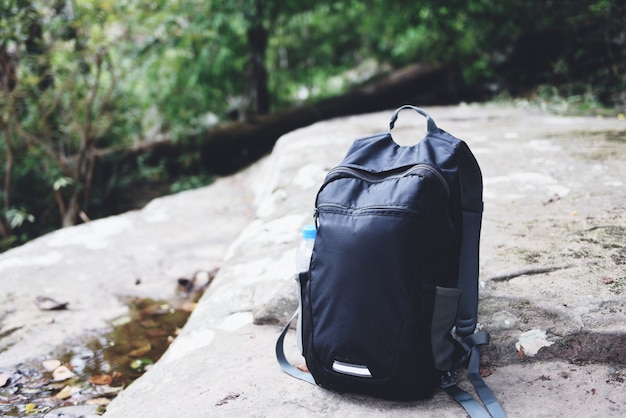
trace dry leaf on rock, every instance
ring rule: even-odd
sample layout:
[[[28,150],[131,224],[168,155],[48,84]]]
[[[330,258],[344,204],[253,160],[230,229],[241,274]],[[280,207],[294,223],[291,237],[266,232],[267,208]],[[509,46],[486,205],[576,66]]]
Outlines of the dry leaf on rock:
[[[42,365],[46,371],[51,372],[52,372],[60,366],[61,366],[61,362],[59,360],[55,359],[50,359],[42,362]]]
[[[215,405],[217,406],[221,406],[227,404],[229,401],[234,400],[240,397],[240,394],[238,393],[230,393],[221,400],[216,403]]]
[[[92,405],[105,406],[109,404],[110,403],[110,399],[100,397],[102,398],[96,398],[90,399],[85,402],[85,405]]]
[[[37,412],[37,406],[33,403],[29,403],[25,405],[24,410],[27,414],[33,414]]]
[[[188,302],[184,302],[181,306],[181,310],[185,311],[186,312],[191,312],[196,308],[197,304],[198,303],[186,301]]]
[[[479,373],[482,378],[487,377],[491,375],[492,373],[490,369],[486,367],[482,367],[479,369]]]
[[[43,387],[49,384],[50,383],[50,379],[46,377],[42,377],[42,378],[32,381],[24,383],[24,388],[29,389],[38,389]]]
[[[152,349],[151,343],[147,343],[133,350],[128,353],[128,356],[133,357],[141,357],[147,353]]]
[[[118,327],[120,327],[129,323],[132,322],[132,318],[128,315],[124,315],[126,316],[119,317],[115,319],[111,322],[113,326]]]
[[[75,377],[75,374],[66,366],[60,366],[57,368],[52,372],[53,380],[57,382],[66,380]]]
[[[140,322],[140,325],[144,328],[150,329],[151,328],[155,328],[159,326],[159,323],[153,319],[151,317]]]
[[[20,403],[23,403],[24,398],[23,396],[13,395],[3,396],[5,395],[0,395],[0,404],[9,405]]]
[[[40,310],[46,311],[59,310],[63,310],[67,309],[68,302],[59,302],[54,299],[44,296],[37,296],[35,302],[37,306]]]
[[[76,387],[72,386],[65,386],[61,391],[57,393],[57,394],[53,396],[58,399],[64,400],[70,397],[79,391],[80,389]]]
[[[161,337],[165,337],[169,334],[168,333],[166,330],[161,329],[148,329],[147,328],[146,333],[149,337],[156,338]]]
[[[140,315],[143,317],[153,315],[161,315],[166,314],[172,311],[172,307],[168,304],[167,303],[163,304],[156,304],[148,306],[140,311]]]
[[[106,385],[111,384],[113,379],[111,375],[95,375],[90,377],[88,381],[93,384],[98,385]]]
[[[97,386],[97,392],[98,396],[107,396],[111,397],[116,395],[120,393],[124,388],[123,386],[115,386],[103,385],[101,386]]]

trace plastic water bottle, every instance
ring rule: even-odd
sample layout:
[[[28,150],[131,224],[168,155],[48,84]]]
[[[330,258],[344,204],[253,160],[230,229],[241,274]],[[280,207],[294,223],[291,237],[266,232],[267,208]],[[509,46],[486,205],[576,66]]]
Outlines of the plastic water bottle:
[[[309,268],[314,242],[316,235],[316,230],[315,225],[311,224],[303,226],[301,234],[302,239],[296,251],[296,269],[297,273],[306,272]]]
[[[296,273],[295,277],[296,281],[298,304],[297,335],[297,344],[301,354],[302,352],[302,336],[301,332],[302,328],[302,301],[301,288],[299,278],[299,273],[308,271],[310,264],[316,233],[316,227],[312,224],[308,224],[303,227],[301,233],[302,238],[300,243],[296,250]]]

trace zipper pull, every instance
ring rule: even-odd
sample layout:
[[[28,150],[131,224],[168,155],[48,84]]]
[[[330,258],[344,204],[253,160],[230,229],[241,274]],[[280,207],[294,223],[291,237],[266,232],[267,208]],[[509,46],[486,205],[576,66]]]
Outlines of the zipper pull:
[[[318,228],[319,230],[319,212],[318,208],[315,208],[313,214],[314,223],[317,230]]]

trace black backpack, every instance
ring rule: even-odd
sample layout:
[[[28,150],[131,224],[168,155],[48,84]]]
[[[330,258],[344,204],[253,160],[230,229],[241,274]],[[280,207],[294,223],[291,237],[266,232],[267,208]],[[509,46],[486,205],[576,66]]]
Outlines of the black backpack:
[[[335,391],[360,393],[389,399],[410,400],[430,397],[438,386],[444,389],[473,416],[488,416],[480,404],[456,385],[456,369],[469,362],[469,376],[492,417],[506,415],[480,376],[478,346],[489,342],[485,332],[475,333],[477,319],[479,242],[482,217],[482,176],[475,158],[465,143],[439,128],[424,110],[407,104],[393,113],[388,132],[355,140],[342,162],[328,173],[317,195],[314,216],[317,231],[309,271],[298,274],[301,292],[301,333],[303,352],[310,374],[299,371],[286,360],[283,349],[286,326],[277,343],[276,354],[283,369],[291,375]],[[391,132],[400,110],[411,108],[426,117],[428,134],[415,146],[399,146],[392,139]]]

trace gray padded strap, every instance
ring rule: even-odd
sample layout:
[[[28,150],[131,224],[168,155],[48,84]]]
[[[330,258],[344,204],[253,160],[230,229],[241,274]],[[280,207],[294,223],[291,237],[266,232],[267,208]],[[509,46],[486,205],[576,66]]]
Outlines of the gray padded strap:
[[[460,299],[456,327],[456,334],[464,337],[473,334],[477,321],[479,270],[479,257],[480,237],[483,207],[482,194],[483,187],[481,171],[473,155],[465,143],[461,143],[458,152],[458,162],[461,191],[461,199],[463,222],[463,229],[458,280],[457,285],[463,292]]]
[[[443,388],[453,399],[463,407],[471,418],[491,418],[488,412],[483,408],[481,404],[477,401],[468,393],[462,390],[455,384],[450,386]]]
[[[281,366],[282,370],[291,376],[312,384],[317,385],[311,374],[303,372],[291,364],[287,359],[284,352],[284,339],[289,328],[291,324],[298,314],[298,309],[296,311],[288,322],[284,328],[277,341],[276,346],[276,357],[280,366]]]
[[[493,418],[506,418],[506,415],[500,404],[480,375],[479,364],[480,366],[480,354],[478,345],[486,344],[488,341],[488,333],[487,336],[487,342],[482,342],[485,340],[479,337],[478,341],[474,339],[470,339],[471,350],[468,368],[469,377],[481,400],[486,407]],[[478,333],[473,335],[479,336],[487,333]]]

